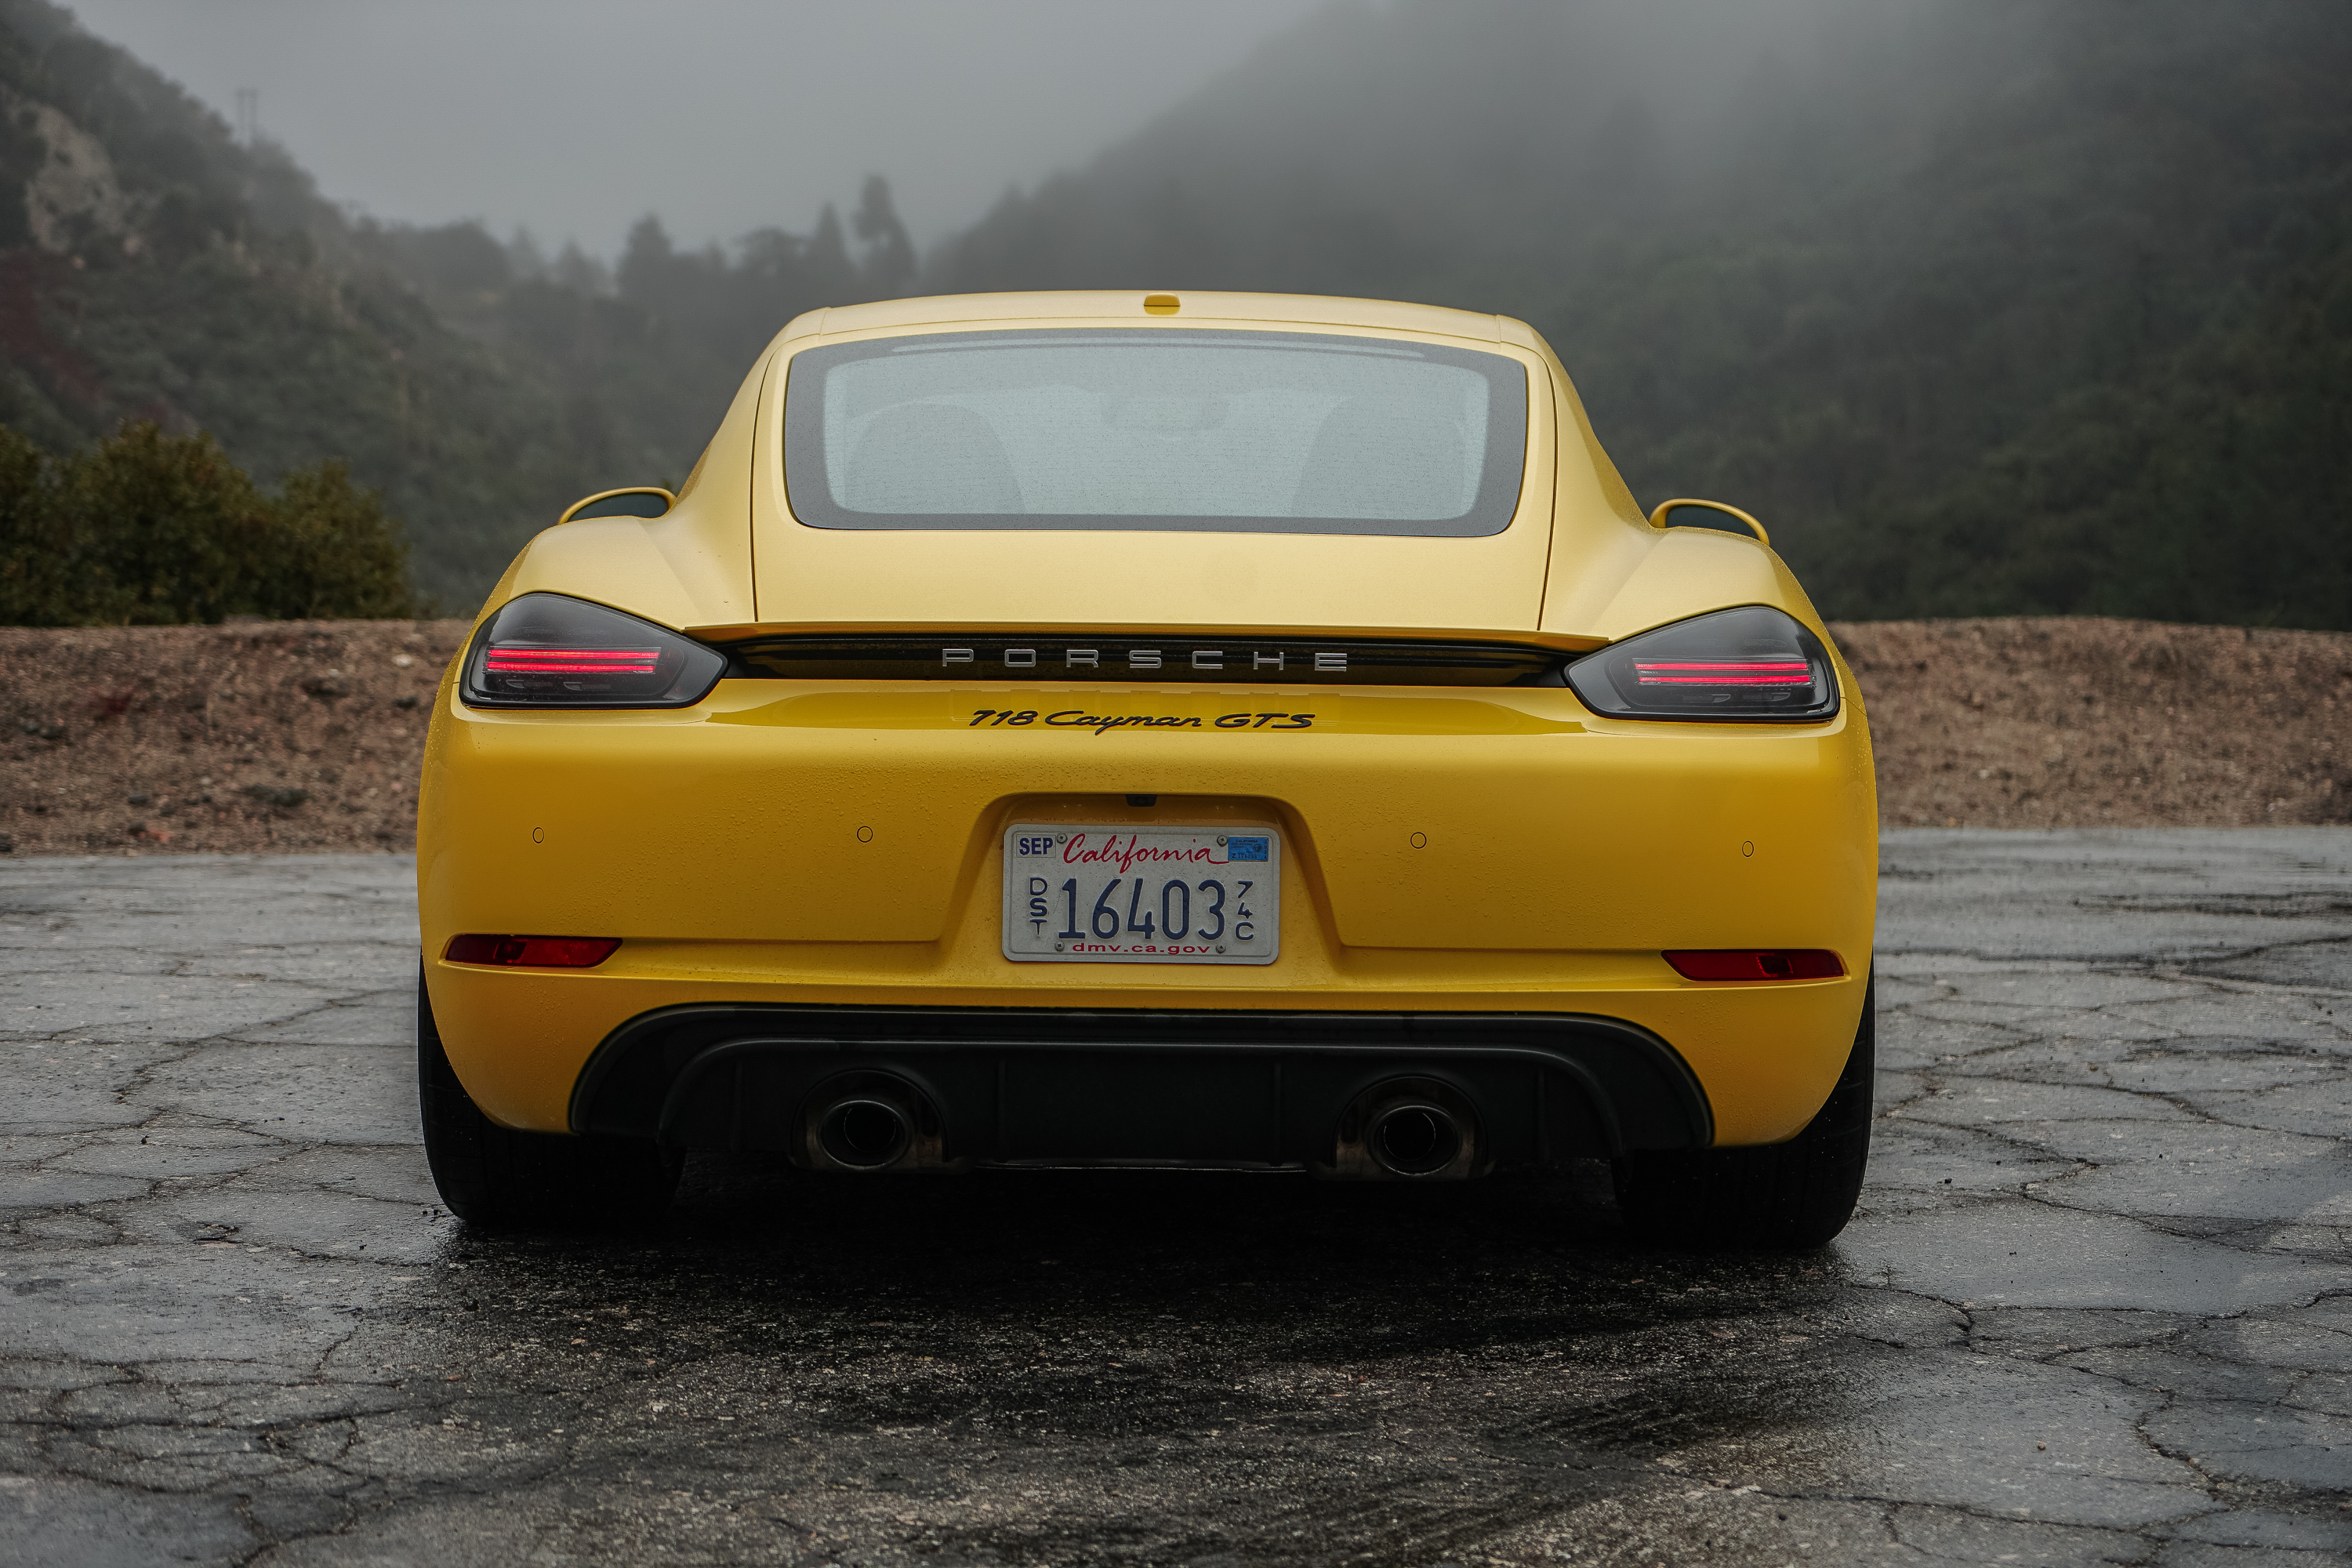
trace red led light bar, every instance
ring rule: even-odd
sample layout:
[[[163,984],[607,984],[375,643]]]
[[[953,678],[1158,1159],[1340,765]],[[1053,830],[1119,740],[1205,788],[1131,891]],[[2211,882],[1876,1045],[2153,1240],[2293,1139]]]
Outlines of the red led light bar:
[[[515,967],[587,968],[600,964],[621,946],[621,939],[599,938],[530,936],[474,933],[453,936],[444,954],[449,963]]]
[[[1634,667],[1640,685],[1809,685],[1812,679],[1811,664],[1804,660],[1636,661]]]
[[[1836,978],[1847,973],[1837,953],[1824,950],[1681,950],[1665,952],[1663,955],[1678,974],[1688,980],[1713,982],[1748,982]]]
[[[519,674],[559,674],[597,673],[654,675],[660,650],[650,648],[561,648],[501,647],[494,645],[488,650],[486,667],[488,673]]]

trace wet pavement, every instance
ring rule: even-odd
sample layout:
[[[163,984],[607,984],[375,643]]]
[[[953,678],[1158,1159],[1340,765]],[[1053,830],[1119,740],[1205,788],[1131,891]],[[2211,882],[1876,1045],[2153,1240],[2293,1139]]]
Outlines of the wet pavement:
[[[1819,1254],[1711,1258],[1654,1251],[1621,1233],[1601,1176],[1398,1192],[1263,1177],[1110,1173],[834,1182],[751,1163],[697,1162],[667,1225],[636,1238],[504,1240],[471,1235],[438,1209],[415,1139],[410,863],[394,857],[0,861],[0,1560],[11,1563],[2321,1563],[2352,1548],[2352,830],[1891,835],[1879,957],[1881,1117],[1863,1214]]]

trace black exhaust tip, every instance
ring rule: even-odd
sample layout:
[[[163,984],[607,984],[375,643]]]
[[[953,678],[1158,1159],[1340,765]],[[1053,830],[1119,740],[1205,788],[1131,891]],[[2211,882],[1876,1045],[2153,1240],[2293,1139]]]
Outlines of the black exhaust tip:
[[[1465,1089],[1433,1077],[1412,1076],[1378,1080],[1355,1094],[1334,1124],[1331,1163],[1310,1163],[1314,1173],[1328,1179],[1446,1182],[1470,1179],[1484,1173],[1481,1110]]]
[[[818,1142],[826,1157],[841,1168],[855,1171],[879,1171],[891,1165],[904,1156],[914,1138],[908,1108],[889,1099],[866,1093],[837,1100],[822,1113],[817,1129]]]
[[[1381,1108],[1365,1130],[1365,1146],[1378,1165],[1395,1175],[1410,1177],[1429,1176],[1452,1167],[1464,1149],[1462,1126],[1448,1109],[1422,1100],[1406,1100]]]

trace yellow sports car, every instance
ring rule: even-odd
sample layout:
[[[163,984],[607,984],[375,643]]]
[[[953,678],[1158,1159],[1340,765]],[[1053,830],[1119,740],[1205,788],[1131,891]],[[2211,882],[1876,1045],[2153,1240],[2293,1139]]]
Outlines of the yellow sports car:
[[[807,313],[757,363],[683,488],[593,496],[530,543],[499,581],[436,700],[420,804],[420,1074],[428,1154],[448,1207],[478,1225],[560,1225],[657,1212],[688,1150],[766,1151],[832,1176],[1043,1166],[1198,1167],[1427,1183],[1606,1158],[1635,1233],[1710,1245],[1816,1246],[1851,1215],[1868,1149],[1876,826],[1869,736],[1850,670],[1756,521],[1716,502],[1636,506],[1547,344],[1518,321],[1407,304],[1273,295],[1093,292],[919,299]]]

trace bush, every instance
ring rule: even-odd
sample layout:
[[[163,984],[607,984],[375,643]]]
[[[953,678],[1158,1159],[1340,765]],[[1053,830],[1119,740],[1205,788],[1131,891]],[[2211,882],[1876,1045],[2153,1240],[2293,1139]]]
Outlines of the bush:
[[[355,486],[342,459],[329,459],[311,468],[289,473],[273,505],[278,534],[275,567],[264,581],[277,618],[395,619],[411,617],[421,611],[408,584],[407,546],[397,538],[397,526],[384,513],[380,492]]]
[[[407,580],[406,549],[375,492],[356,487],[339,459],[289,474],[275,497],[262,492],[209,436],[170,437],[151,423],[136,423],[84,453],[51,460],[21,434],[0,427],[0,624],[44,626],[205,624],[240,614],[270,618],[404,618],[419,613]]]

